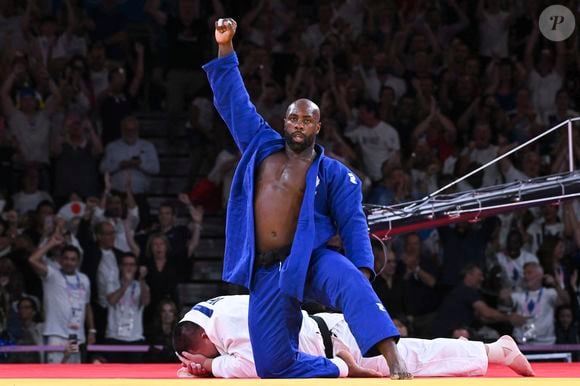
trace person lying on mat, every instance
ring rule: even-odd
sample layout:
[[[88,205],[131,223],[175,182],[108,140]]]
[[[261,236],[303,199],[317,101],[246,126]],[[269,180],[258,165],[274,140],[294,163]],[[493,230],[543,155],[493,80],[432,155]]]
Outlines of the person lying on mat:
[[[218,297],[196,304],[174,328],[173,347],[182,364],[177,373],[178,377],[194,377],[257,378],[248,331],[248,309],[249,297],[244,295]],[[398,346],[403,359],[414,376],[481,376],[486,374],[488,364],[501,364],[507,366],[517,373],[524,376],[534,376],[534,371],[511,337],[503,336],[490,345],[474,341],[441,338],[432,340],[401,338]],[[377,377],[389,376],[389,368],[383,356],[364,358],[342,314],[320,313],[310,317],[303,311],[299,342],[300,350],[313,355],[321,355],[340,362],[348,367],[347,375],[360,374],[361,368],[375,373]]]

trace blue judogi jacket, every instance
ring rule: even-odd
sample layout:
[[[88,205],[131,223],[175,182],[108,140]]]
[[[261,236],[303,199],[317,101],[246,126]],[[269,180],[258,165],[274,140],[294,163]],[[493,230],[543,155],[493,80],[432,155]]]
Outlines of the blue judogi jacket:
[[[238,68],[238,59],[235,52],[221,58],[217,58],[204,65],[214,96],[214,105],[228,127],[242,155],[233,179],[227,210],[225,252],[222,280],[250,288],[255,254],[254,205],[254,176],[257,167],[265,158],[274,153],[284,151],[285,141],[257,112],[249,97]],[[279,284],[282,292],[303,301],[305,283],[311,255],[317,248],[324,247],[329,239],[339,231],[347,257],[358,268],[368,268],[372,273],[374,265],[365,214],[362,209],[361,182],[353,173],[338,161],[325,157],[323,147],[315,145],[317,155],[307,172],[306,185],[290,255],[282,264]]]

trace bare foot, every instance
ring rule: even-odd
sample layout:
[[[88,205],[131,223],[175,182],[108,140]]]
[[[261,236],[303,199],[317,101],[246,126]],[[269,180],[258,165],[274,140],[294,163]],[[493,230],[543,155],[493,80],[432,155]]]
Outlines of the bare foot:
[[[355,361],[353,357],[349,352],[345,351],[341,351],[335,355],[340,358],[347,364],[348,370],[348,377],[360,378],[371,377],[382,377],[382,375],[377,371],[359,366]]]
[[[507,366],[517,373],[524,376],[535,376],[535,373],[532,368],[526,357],[522,354],[517,345],[511,336],[505,335],[500,337],[497,342],[501,345],[504,355],[504,362],[506,366]]]

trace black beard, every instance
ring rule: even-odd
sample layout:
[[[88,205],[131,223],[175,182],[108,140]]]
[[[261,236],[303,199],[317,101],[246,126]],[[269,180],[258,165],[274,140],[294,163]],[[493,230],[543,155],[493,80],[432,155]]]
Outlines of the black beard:
[[[284,136],[286,144],[293,152],[297,153],[301,153],[312,146],[314,142],[314,135],[310,136],[304,135],[304,140],[300,143],[294,141],[291,134],[285,131]]]

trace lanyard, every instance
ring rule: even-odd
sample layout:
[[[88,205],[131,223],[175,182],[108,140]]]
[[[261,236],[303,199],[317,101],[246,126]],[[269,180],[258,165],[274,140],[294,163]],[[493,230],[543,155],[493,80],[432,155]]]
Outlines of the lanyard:
[[[80,278],[78,272],[75,272],[76,282],[76,286],[75,284],[68,281],[67,276],[73,276],[71,275],[65,275],[65,274],[62,270],[60,271],[66,284],[67,292],[71,290],[77,290],[81,289],[81,285]]]
[[[526,291],[525,305],[526,305],[528,313],[529,316],[534,315],[534,316],[538,314],[540,309],[539,306],[536,310],[536,305],[539,305],[543,292],[543,286],[539,291],[535,303],[533,299],[529,299],[529,291]]]

